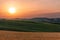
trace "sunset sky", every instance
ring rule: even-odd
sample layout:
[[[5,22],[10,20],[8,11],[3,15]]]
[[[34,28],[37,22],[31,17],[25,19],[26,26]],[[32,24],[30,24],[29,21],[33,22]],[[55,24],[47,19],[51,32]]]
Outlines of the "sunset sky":
[[[3,17],[10,18],[29,18],[38,17],[42,15],[43,14],[49,13],[60,12],[60,0],[0,0],[0,18],[5,18]],[[17,11],[13,14],[10,14],[8,11],[10,7],[14,7],[16,10]],[[58,15],[57,14],[57,16],[58,16]]]

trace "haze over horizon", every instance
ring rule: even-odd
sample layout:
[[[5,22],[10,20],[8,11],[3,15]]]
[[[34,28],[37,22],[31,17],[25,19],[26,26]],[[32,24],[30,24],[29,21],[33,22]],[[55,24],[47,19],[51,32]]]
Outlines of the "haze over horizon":
[[[60,13],[58,13],[58,12],[60,12],[60,0],[0,0],[0,18],[33,18],[33,17],[60,17]],[[12,14],[9,13],[8,10],[10,7],[14,7],[16,9],[16,13]],[[51,15],[53,15],[51,16]],[[57,12],[57,13],[56,12]],[[48,14],[48,15],[47,15]]]

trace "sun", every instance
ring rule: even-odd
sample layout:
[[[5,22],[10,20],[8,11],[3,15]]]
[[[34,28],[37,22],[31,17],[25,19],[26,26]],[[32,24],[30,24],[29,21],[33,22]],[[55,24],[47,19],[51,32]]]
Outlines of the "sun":
[[[10,7],[9,9],[9,13],[12,14],[13,14],[17,11],[16,10],[14,7]]]

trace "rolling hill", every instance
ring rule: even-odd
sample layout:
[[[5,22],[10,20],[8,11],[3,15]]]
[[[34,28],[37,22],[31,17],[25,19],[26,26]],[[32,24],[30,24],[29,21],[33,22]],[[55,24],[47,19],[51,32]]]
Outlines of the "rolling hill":
[[[5,30],[16,31],[29,32],[60,32],[60,25],[56,24],[52,24],[44,22],[36,23],[37,22],[27,21],[14,20],[0,20],[0,30]]]

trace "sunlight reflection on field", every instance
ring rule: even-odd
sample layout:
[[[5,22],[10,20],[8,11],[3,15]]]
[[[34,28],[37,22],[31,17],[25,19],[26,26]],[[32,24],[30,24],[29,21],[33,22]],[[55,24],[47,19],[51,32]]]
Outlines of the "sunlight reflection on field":
[[[48,32],[50,33],[46,32],[20,32],[8,31],[0,31],[0,39],[3,40],[60,40],[60,33],[52,33]]]

